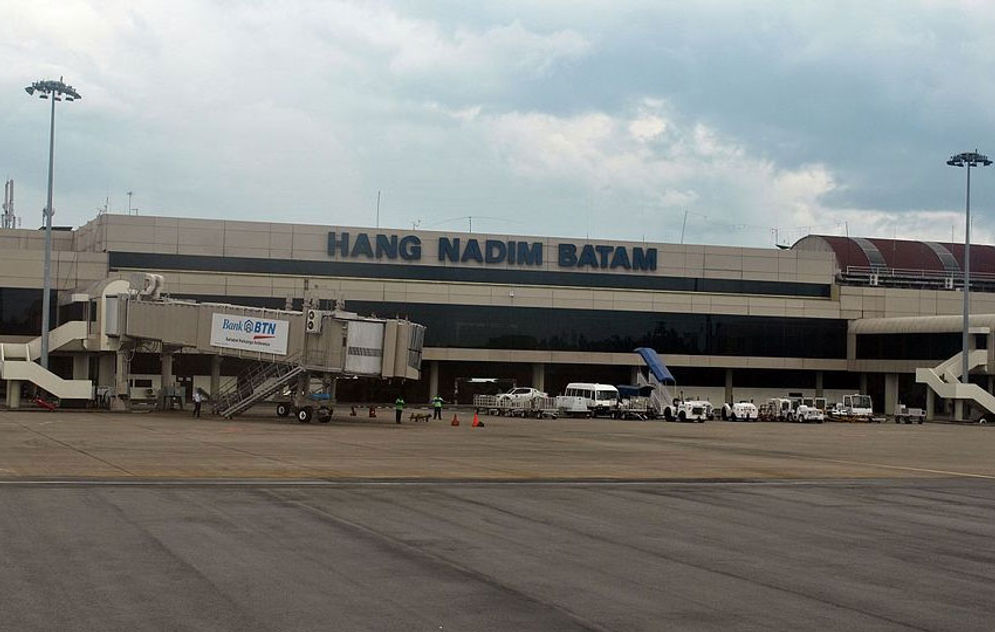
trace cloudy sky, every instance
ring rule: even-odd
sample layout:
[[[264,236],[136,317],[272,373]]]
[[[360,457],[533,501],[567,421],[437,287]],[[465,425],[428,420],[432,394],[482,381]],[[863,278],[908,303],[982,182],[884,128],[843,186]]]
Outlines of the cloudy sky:
[[[944,166],[950,154],[977,149],[995,154],[995,2],[933,0],[696,2],[563,0],[482,2],[459,0],[378,1],[7,0],[0,27],[0,173],[16,181],[16,207],[25,227],[40,224],[47,166],[48,102],[28,97],[22,89],[34,80],[64,76],[84,97],[57,109],[56,224],[78,225],[93,217],[109,195],[111,212],[126,212],[129,189],[140,214],[375,226],[377,191],[382,191],[380,226],[478,232],[679,242],[767,246],[811,233],[963,240],[964,170]],[[995,170],[994,166],[973,176],[974,238],[995,242]]]

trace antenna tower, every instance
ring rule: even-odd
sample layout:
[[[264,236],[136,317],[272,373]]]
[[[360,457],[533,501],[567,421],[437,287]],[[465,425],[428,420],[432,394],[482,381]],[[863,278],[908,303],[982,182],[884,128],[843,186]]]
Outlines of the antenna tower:
[[[14,212],[14,183],[13,179],[8,179],[5,183],[2,207],[3,212],[2,217],[2,229],[11,229],[16,228],[19,222]]]

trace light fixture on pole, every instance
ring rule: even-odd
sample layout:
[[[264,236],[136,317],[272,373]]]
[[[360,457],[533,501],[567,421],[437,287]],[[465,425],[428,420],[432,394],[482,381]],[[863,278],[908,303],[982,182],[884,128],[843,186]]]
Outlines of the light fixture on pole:
[[[50,137],[49,150],[47,203],[43,213],[45,221],[44,280],[42,315],[41,350],[40,363],[44,368],[48,369],[50,315],[51,271],[51,235],[53,208],[53,176],[54,154],[55,112],[55,103],[64,99],[70,102],[81,98],[78,92],[71,86],[64,83],[61,76],[58,81],[54,80],[37,81],[24,89],[32,97],[37,92],[40,99],[51,99]]]
[[[969,383],[969,319],[970,305],[969,301],[970,285],[970,204],[971,167],[988,166],[993,163],[987,156],[980,154],[976,151],[954,155],[945,163],[950,166],[966,167],[967,180],[966,189],[966,217],[964,263],[963,302],[962,366],[962,374],[961,381],[965,384]]]

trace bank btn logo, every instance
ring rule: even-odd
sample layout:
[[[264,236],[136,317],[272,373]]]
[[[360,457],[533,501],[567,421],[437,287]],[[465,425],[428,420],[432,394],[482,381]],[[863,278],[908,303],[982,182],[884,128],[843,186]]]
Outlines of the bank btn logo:
[[[225,317],[221,328],[228,331],[239,331],[247,334],[251,334],[253,340],[261,340],[274,338],[276,334],[276,322],[271,321],[255,320],[248,318],[241,321],[231,320]]]
[[[276,320],[216,313],[212,315],[211,345],[225,347],[279,354],[286,354],[289,331],[289,322],[284,320]]]

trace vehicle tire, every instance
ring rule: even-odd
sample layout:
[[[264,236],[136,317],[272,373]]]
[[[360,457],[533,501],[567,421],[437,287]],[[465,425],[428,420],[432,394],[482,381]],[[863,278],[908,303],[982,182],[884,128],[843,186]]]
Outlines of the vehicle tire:
[[[723,406],[722,410],[721,415],[722,420],[729,420],[731,415],[727,407]]]
[[[673,421],[674,419],[673,412],[671,408],[668,407],[664,409],[664,417],[665,421]]]
[[[306,424],[310,423],[313,417],[313,407],[307,406],[297,410],[296,415],[297,420],[302,424]]]
[[[788,413],[786,417],[786,421],[790,423],[797,421],[800,421],[800,419],[797,419],[793,413]]]
[[[685,411],[679,411],[678,414],[678,420],[681,422],[685,422],[687,421],[687,417]]]
[[[737,417],[735,413],[734,412],[729,414],[728,419],[729,421],[733,421],[733,422],[737,421]]]
[[[320,423],[330,423],[332,415],[332,410],[323,406],[318,409],[317,414],[317,418]]]
[[[289,415],[291,411],[289,404],[283,403],[278,403],[276,408],[276,412],[279,417],[285,417]]]
[[[924,423],[924,420],[922,419],[920,419],[916,422],[921,425],[922,424]]]

